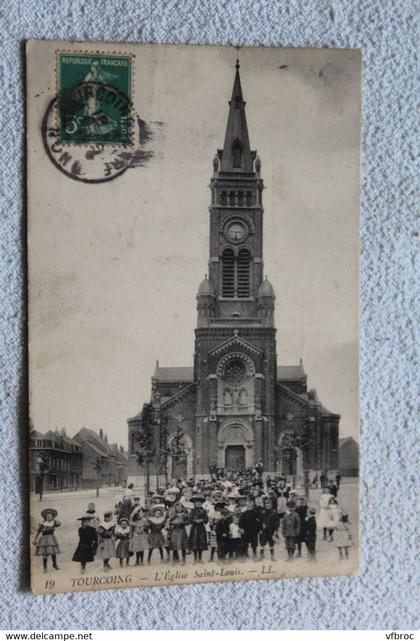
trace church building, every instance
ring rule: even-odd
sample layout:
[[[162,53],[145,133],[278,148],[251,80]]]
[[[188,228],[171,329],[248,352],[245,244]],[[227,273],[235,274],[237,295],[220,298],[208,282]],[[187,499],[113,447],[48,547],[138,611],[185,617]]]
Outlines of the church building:
[[[273,286],[264,274],[263,249],[263,184],[260,159],[250,145],[238,63],[237,64],[223,148],[218,150],[213,162],[213,175],[211,179],[210,229],[208,274],[199,286],[197,296],[197,326],[195,330],[194,363],[187,367],[163,367],[157,362],[152,379],[151,396],[157,443],[161,426],[166,425],[168,446],[181,434],[184,456],[165,460],[167,478],[208,476],[212,468],[249,468],[262,459],[265,472],[301,476],[303,457],[310,474],[337,470],[339,415],[331,412],[322,405],[315,390],[307,388],[307,377],[301,360],[296,365],[278,365],[274,318],[275,296]],[[145,472],[136,459],[136,435],[141,425],[141,413],[128,419],[129,439],[129,479],[134,481]],[[306,429],[305,453],[300,450],[297,437]]]

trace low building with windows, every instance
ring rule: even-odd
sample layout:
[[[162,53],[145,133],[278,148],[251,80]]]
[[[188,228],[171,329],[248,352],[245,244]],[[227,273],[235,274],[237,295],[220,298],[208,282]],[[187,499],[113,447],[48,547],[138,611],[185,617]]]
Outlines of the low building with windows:
[[[33,429],[30,434],[29,454],[30,458],[30,483],[31,491],[38,492],[41,476],[44,490],[63,490],[76,489],[80,487],[82,472],[82,448],[75,440],[66,435],[65,431],[49,431],[45,434]]]
[[[81,447],[83,458],[83,464],[81,484],[83,488],[94,488],[102,486],[106,486],[125,485],[127,478],[127,467],[128,461],[124,454],[116,444],[110,445],[107,437],[101,428],[98,433],[91,429],[83,427],[75,436],[74,438]]]
[[[344,476],[359,476],[359,444],[351,437],[347,437],[339,440],[339,449],[340,473]]]

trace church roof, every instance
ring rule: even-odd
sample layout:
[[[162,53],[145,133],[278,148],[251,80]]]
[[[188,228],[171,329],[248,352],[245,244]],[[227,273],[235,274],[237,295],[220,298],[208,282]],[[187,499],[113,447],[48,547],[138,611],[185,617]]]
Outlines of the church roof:
[[[193,367],[161,367],[157,366],[154,373],[153,377],[159,381],[164,382],[190,382],[193,380],[193,376],[194,372]]]
[[[299,365],[281,365],[277,367],[277,376],[278,380],[296,380],[301,379],[306,377],[302,361]]]
[[[253,172],[253,159],[256,155],[251,152],[250,146],[245,111],[245,102],[243,98],[239,70],[239,61],[237,61],[235,77],[231,99],[229,103],[229,113],[223,149],[221,155],[221,161],[220,172],[233,172],[237,171],[248,172]],[[234,153],[235,147],[239,147],[240,165],[236,166],[234,162]]]

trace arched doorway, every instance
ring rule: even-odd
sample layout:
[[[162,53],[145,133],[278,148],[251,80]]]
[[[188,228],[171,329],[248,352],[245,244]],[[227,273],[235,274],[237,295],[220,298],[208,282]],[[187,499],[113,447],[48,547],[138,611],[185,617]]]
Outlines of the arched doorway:
[[[244,469],[246,466],[246,451],[244,445],[228,445],[225,449],[225,468],[235,470]]]
[[[254,463],[254,452],[255,446],[253,429],[246,419],[240,419],[236,418],[225,421],[220,427],[218,431],[217,442],[218,451],[217,462],[218,467],[223,468],[227,467],[232,469],[247,468],[251,467]]]

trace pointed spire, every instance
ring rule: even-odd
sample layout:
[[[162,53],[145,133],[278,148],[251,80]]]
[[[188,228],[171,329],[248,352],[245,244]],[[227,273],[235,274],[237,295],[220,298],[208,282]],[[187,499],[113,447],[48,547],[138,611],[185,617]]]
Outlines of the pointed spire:
[[[245,110],[245,102],[243,98],[239,72],[240,66],[238,58],[235,66],[236,70],[231,100],[229,103],[229,112],[220,169],[221,172],[253,172],[253,154],[250,149]]]

